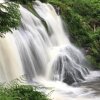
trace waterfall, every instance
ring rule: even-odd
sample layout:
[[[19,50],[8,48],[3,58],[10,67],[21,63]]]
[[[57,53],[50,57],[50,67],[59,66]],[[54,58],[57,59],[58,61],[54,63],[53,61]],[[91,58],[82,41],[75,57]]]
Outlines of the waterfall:
[[[93,71],[93,72],[88,70],[87,66],[87,62],[82,52],[70,42],[69,35],[64,28],[63,23],[63,19],[62,21],[61,16],[56,13],[56,11],[52,5],[48,4],[42,3],[39,1],[35,1],[33,4],[33,8],[36,14],[33,14],[25,8],[20,5],[19,9],[21,13],[21,23],[17,30],[13,29],[12,30],[13,33],[8,32],[5,36],[4,38],[0,38],[0,82],[8,82],[17,79],[17,78],[21,80],[20,82],[24,81],[24,84],[39,84],[43,86],[43,87],[47,87],[47,89],[42,88],[45,93],[51,93],[50,98],[54,100],[93,100],[92,97],[93,95],[98,94],[99,81],[100,77],[100,72]],[[99,100],[100,98],[100,97],[95,97],[95,100]],[[51,87],[54,91],[52,94],[51,91]],[[0,3],[4,2],[4,0],[0,0]],[[87,88],[85,85],[87,81]],[[91,84],[91,79],[93,84]],[[50,86],[50,90],[48,89]],[[96,80],[97,77],[97,82]],[[90,83],[90,87],[89,86]]]
[[[38,19],[38,17],[34,15],[26,9],[24,7],[20,6],[21,18],[21,24],[17,30],[13,30],[12,29],[13,33],[12,35],[10,32],[6,34],[5,38],[0,38],[0,80],[1,82],[10,81],[20,77],[20,76],[24,75],[27,79],[28,82],[32,82],[34,78],[41,77],[43,77],[49,80],[59,81],[64,82],[68,84],[72,84],[76,82],[80,82],[84,80],[84,77],[88,74],[89,74],[88,68],[86,66],[86,61],[84,56],[81,51],[72,44],[69,39],[68,34],[64,29],[63,26],[63,22],[60,17],[61,16],[57,15],[55,10],[52,5],[48,4],[41,3],[40,1],[36,1],[33,6],[35,10],[39,17]],[[47,30],[43,22],[43,20],[46,24],[47,26]]]
[[[68,84],[71,84],[75,82],[82,82],[80,81],[84,80],[85,75],[89,74],[89,72],[86,66],[86,61],[84,57],[84,56],[81,51],[74,46],[73,46],[68,37],[68,33],[66,33],[63,27],[63,23],[60,17],[56,12],[52,5],[48,4],[45,4],[38,1],[37,0],[33,6],[33,7],[37,13],[41,18],[43,20],[46,22],[47,26],[48,34],[47,32],[50,41],[51,41],[52,46],[49,47],[50,52],[49,52],[51,59],[50,59],[48,64],[47,75],[50,79],[55,80],[57,80],[65,82]]]
[[[0,0],[0,3],[3,3],[4,1],[5,0]]]

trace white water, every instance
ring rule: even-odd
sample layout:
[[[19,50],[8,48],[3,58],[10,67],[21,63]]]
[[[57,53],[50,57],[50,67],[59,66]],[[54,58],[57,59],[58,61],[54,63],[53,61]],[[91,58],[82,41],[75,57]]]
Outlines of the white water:
[[[85,60],[84,55],[75,47],[71,44],[69,40],[67,35],[68,35],[63,28],[63,24],[61,19],[60,16],[57,15],[53,7],[49,4],[44,4],[38,1],[36,1],[34,6],[33,6],[36,11],[41,18],[45,21],[48,27],[49,35],[48,34],[49,39],[51,42],[52,46],[47,47],[49,48],[49,52],[48,52],[51,58],[48,65],[49,69],[49,71],[47,68],[47,73],[49,74],[48,76],[56,80],[60,80],[63,81],[65,77],[67,70],[69,75],[70,73],[70,76],[72,76],[74,81],[79,81],[82,79],[77,77],[79,76],[77,70],[79,71],[79,74],[81,74],[83,78],[87,72],[84,68],[85,67],[85,62],[84,64]],[[82,67],[83,65],[84,67]]]
[[[0,3],[4,3],[4,0],[0,0]]]
[[[49,4],[44,4],[38,1],[33,6],[36,11],[41,18],[46,22],[48,30],[48,33],[47,31],[40,19],[35,16],[30,12],[21,6],[20,5],[21,19],[21,24],[18,30],[13,30],[13,34],[9,33],[4,37],[6,38],[0,38],[0,80],[1,82],[10,81],[20,77],[20,76],[24,75],[26,78],[28,83],[32,83],[35,80],[40,83],[46,87],[51,87],[55,90],[50,97],[55,99],[53,100],[88,100],[88,98],[84,97],[84,95],[91,94],[92,91],[86,89],[87,93],[84,92],[85,88],[84,89],[80,88],[75,88],[65,84],[66,83],[71,84],[83,81],[88,73],[86,66],[84,55],[81,52],[81,51],[71,44],[67,35],[69,35],[64,31],[63,27],[63,23],[60,17],[56,13],[53,7]],[[49,90],[46,91],[50,92]],[[65,82],[64,84],[63,81]]]

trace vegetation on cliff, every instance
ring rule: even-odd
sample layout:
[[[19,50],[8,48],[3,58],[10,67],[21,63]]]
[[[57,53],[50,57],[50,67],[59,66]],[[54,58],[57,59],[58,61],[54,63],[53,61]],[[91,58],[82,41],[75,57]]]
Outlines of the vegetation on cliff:
[[[48,1],[56,7],[57,6],[61,7],[60,8],[60,13],[66,24],[67,22],[68,26],[68,27],[71,40],[75,45],[81,47],[79,48],[84,48],[84,52],[86,53],[86,57],[90,60],[93,65],[94,68],[100,68],[100,53],[99,55],[100,49],[100,0],[50,0]]]
[[[20,22],[20,12],[18,8],[19,8],[19,5],[15,3],[7,2],[9,3],[1,3],[0,6],[0,36],[3,37],[5,33],[6,35],[6,32],[11,31],[12,28],[16,28],[15,29],[19,26]]]

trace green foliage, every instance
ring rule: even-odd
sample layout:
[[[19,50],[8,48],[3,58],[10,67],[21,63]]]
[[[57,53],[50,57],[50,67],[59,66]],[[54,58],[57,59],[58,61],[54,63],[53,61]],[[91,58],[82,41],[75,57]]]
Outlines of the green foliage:
[[[23,4],[33,3],[32,2],[36,0],[9,0],[11,1]],[[47,2],[47,0],[39,0],[42,2]]]
[[[9,3],[11,2],[4,4],[0,4],[0,35],[1,37],[4,36],[5,33],[12,30],[11,29],[11,28],[15,28],[15,29],[19,26],[20,22],[20,13],[19,8],[18,10],[19,5],[15,3]]]
[[[53,4],[55,7],[55,5],[59,6],[61,11],[61,15],[64,20],[64,22],[68,24],[68,28],[70,32],[71,40],[72,42],[78,46],[82,47],[83,48],[87,51],[88,49],[88,53],[86,53],[87,58],[91,61],[91,63],[95,65],[96,66],[98,66],[95,68],[98,68],[100,64],[100,53],[99,55],[100,49],[99,50],[100,46],[100,0],[49,0],[49,2]]]
[[[23,4],[27,4],[35,0],[10,0],[10,1],[19,3]]]
[[[46,0],[39,0],[42,2],[46,3],[48,1]]]
[[[16,85],[9,88],[6,88],[1,86],[0,89],[0,100],[50,100],[45,93],[37,91],[36,88],[36,87],[28,85],[20,85],[22,86],[18,85]]]

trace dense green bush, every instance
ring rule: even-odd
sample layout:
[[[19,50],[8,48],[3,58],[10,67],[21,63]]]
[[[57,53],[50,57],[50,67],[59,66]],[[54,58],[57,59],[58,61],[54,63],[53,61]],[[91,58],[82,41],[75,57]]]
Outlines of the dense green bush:
[[[19,86],[21,85],[14,85],[16,86],[12,86],[8,88],[6,88],[1,86],[0,89],[0,100],[50,100],[45,93],[37,91],[36,89],[37,88],[33,86],[23,85]]]
[[[20,13],[19,8],[18,10],[19,5],[15,3],[12,3],[8,2],[10,3],[0,4],[0,35],[1,37],[4,36],[5,33],[12,30],[10,29],[12,28],[17,28],[19,26],[20,22]]]

